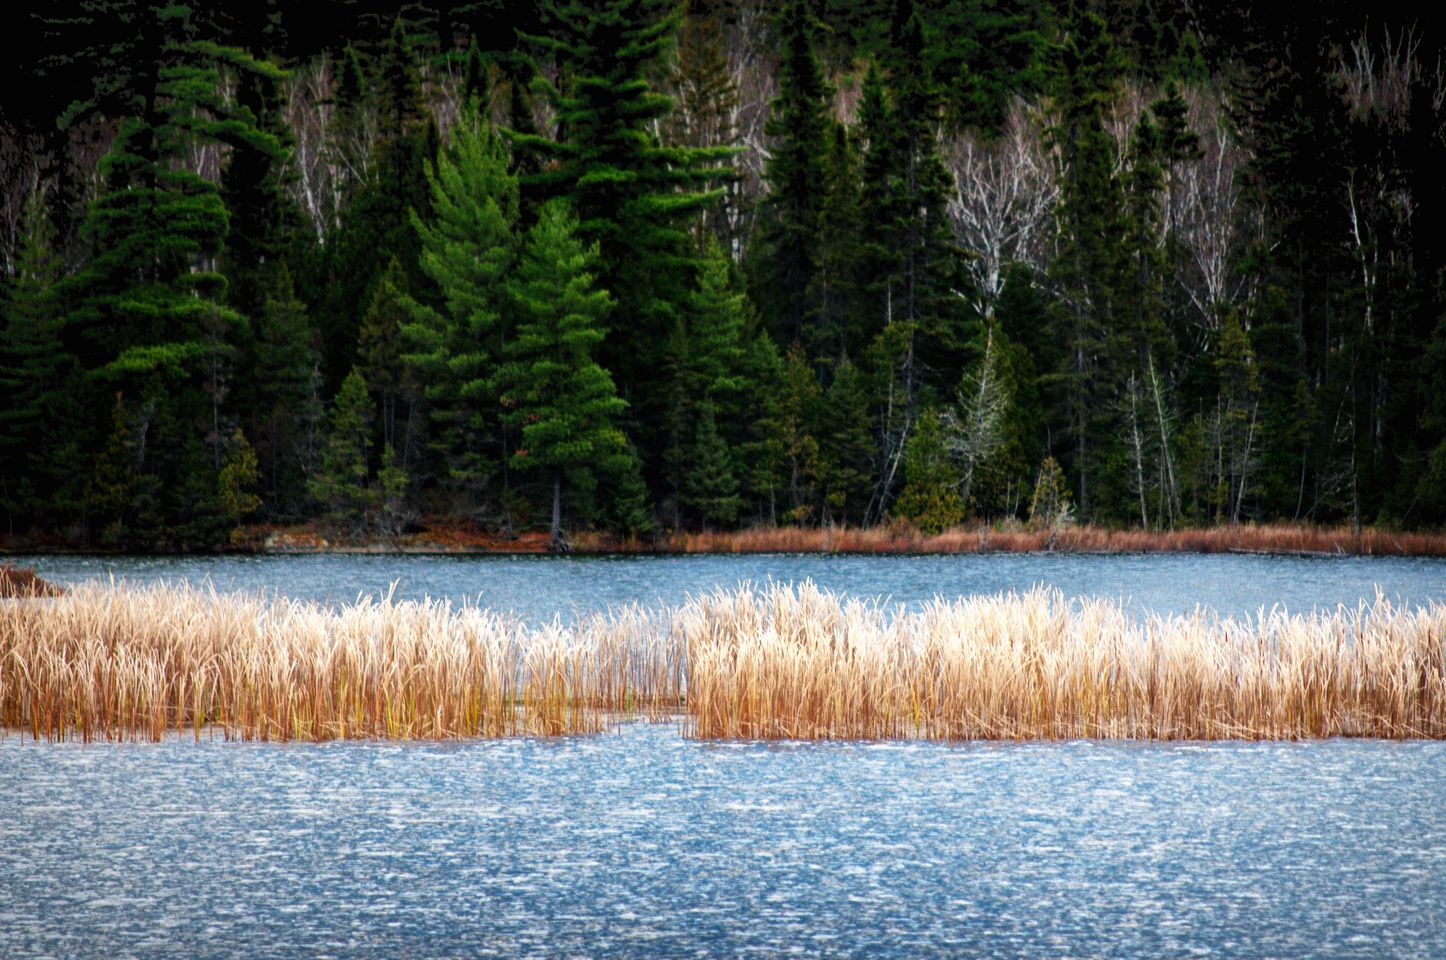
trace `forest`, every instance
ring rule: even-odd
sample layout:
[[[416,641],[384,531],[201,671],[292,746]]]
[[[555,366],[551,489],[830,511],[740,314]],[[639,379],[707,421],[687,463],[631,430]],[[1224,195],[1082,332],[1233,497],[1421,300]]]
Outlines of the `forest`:
[[[443,525],[508,537],[545,531],[556,548],[582,530],[641,541],[672,531],[903,525],[929,534],[965,524],[1088,524],[1159,531],[1271,520],[1424,529],[1446,522],[1446,36],[1402,7],[1323,0],[1302,7],[1254,0],[689,0],[163,3],[140,0],[30,0],[8,14],[13,46],[0,107],[0,537],[134,551],[224,547],[245,527],[310,525],[358,541]]]

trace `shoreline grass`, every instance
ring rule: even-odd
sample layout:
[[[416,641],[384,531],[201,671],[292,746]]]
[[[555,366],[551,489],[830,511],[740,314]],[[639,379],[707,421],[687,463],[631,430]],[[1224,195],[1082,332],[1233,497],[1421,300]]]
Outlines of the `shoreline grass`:
[[[684,715],[685,733],[702,739],[1284,739],[1329,737],[1446,738],[1446,603],[1400,610],[1387,601],[1303,615],[1274,611],[1240,621],[1201,610],[1190,616],[1138,615],[1112,600],[1072,600],[1048,590],[934,601],[915,611],[845,598],[805,585],[741,586],[700,596],[676,608],[625,607],[564,625],[560,619],[535,626],[473,605],[371,598],[340,607],[178,586],[86,583],[58,596],[0,601],[0,727],[42,740],[159,739],[178,732],[260,740],[435,739],[596,733],[620,717]]]
[[[620,538],[603,533],[582,531],[571,535],[571,552],[583,554],[738,554],[761,553],[881,554],[1087,553],[1095,554],[1192,553],[1240,553],[1306,556],[1393,556],[1446,557],[1446,531],[1410,531],[1287,523],[1227,525],[1169,530],[1121,529],[1084,525],[1041,530],[1014,522],[997,525],[967,525],[929,536],[902,522],[869,528],[761,526],[729,531],[668,531],[644,538]],[[436,522],[419,532],[392,538],[349,538],[332,536],[312,524],[293,527],[258,526],[240,529],[233,542],[217,552],[260,554],[364,553],[369,554],[544,554],[550,550],[546,533],[524,533],[511,537]],[[0,537],[0,553],[92,553],[96,548],[65,540]]]

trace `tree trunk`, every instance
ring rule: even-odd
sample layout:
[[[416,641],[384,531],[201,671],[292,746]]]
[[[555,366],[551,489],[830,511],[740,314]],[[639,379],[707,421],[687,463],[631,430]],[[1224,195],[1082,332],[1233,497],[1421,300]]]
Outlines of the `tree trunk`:
[[[562,475],[560,470],[555,472],[554,476],[550,539],[550,548],[556,552],[563,552],[567,551],[567,545],[562,533],[561,524],[561,497]]]

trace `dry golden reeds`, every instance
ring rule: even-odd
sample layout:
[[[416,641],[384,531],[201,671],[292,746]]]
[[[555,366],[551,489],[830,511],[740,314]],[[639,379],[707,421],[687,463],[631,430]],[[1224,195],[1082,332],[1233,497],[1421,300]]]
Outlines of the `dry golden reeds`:
[[[841,527],[763,527],[732,531],[710,531],[676,534],[658,547],[664,552],[697,553],[803,553],[920,554],[1057,552],[1066,553],[1233,553],[1407,556],[1446,556],[1446,533],[1408,532],[1369,528],[1357,532],[1349,528],[1280,523],[1227,525],[1206,528],[1169,530],[1115,529],[1086,525],[1041,530],[1018,525],[957,527],[929,537],[906,524],[863,528]]]
[[[683,709],[689,734],[702,738],[1031,739],[1036,738],[1265,739],[1342,736],[1446,738],[1446,604],[1399,610],[1386,601],[1303,616],[1272,612],[1251,620],[1221,619],[1206,611],[1187,616],[1136,615],[1114,602],[1068,599],[1050,590],[934,602],[914,611],[840,598],[811,586],[746,586],[701,596],[673,610],[631,608],[535,626],[469,605],[371,599],[340,607],[182,587],[87,584],[60,596],[0,602],[0,726],[42,739],[156,739],[178,732],[258,739],[445,738],[593,732],[618,715],[666,716]]]

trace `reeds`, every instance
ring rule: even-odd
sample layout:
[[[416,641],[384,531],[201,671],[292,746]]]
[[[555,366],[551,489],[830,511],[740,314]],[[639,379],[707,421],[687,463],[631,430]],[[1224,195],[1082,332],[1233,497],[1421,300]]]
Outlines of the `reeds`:
[[[1176,739],[1269,739],[1347,736],[1446,738],[1446,679],[1442,659],[1446,604],[1401,611],[1379,597],[1373,605],[1299,617],[1275,611],[1251,621],[1224,620],[1202,611],[1190,616],[1135,616],[1117,603],[1098,600],[1067,601],[1054,590],[935,602],[914,613],[846,600],[808,586],[719,591],[679,611],[676,627],[688,643],[688,712],[692,733],[703,738],[887,739],[909,737],[941,740],[1111,738]]]
[[[87,583],[55,599],[0,603],[0,725],[46,739],[157,739],[174,732],[218,731],[228,737],[266,740],[364,738],[426,739],[593,732],[618,712],[658,712],[649,695],[679,696],[653,634],[634,608],[591,618],[573,630],[555,622],[535,627],[477,606],[367,598],[335,609],[311,603],[162,585],[129,588]]]
[[[1399,610],[1387,601],[1301,616],[1274,611],[1249,620],[1222,619],[1204,610],[1189,616],[1138,615],[1110,601],[1071,600],[1051,590],[934,602],[913,611],[839,597],[811,586],[748,586],[706,594],[674,609],[625,608],[563,624],[559,619],[536,627],[476,606],[366,598],[340,607],[182,587],[87,584],[55,597],[0,602],[0,726],[41,739],[157,739],[180,732],[252,739],[439,738],[588,733],[628,714],[658,718],[683,712],[686,732],[700,738],[889,739],[1052,739],[1056,738],[1263,739],[1351,736],[1446,739],[1446,604]]]
[[[869,528],[838,527],[762,527],[733,531],[710,531],[676,534],[661,545],[662,552],[703,553],[854,553],[871,554],[916,553],[924,554],[1061,552],[1066,553],[1231,553],[1357,555],[1446,556],[1446,534],[1365,528],[1358,532],[1349,528],[1280,523],[1259,525],[1247,524],[1177,530],[1115,529],[1086,525],[1040,530],[1019,525],[959,527],[928,537],[905,523]]]

